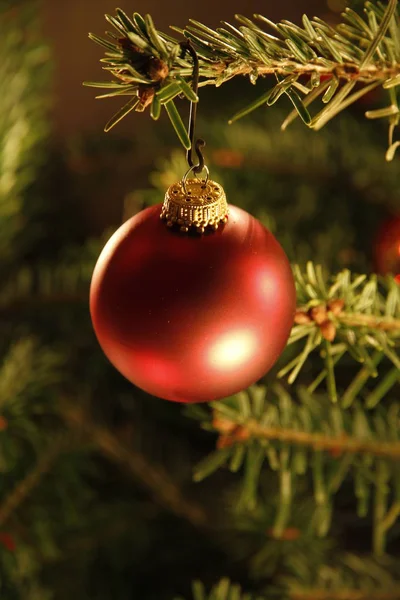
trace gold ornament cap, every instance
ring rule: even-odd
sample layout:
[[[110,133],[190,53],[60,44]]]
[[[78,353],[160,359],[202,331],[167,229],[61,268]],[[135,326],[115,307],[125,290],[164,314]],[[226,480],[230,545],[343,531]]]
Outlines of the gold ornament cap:
[[[184,178],[179,182],[175,183],[168,188],[165,197],[160,218],[165,221],[168,227],[178,227],[181,232],[195,231],[202,234],[206,229],[217,230],[219,226],[227,222],[228,218],[228,206],[224,190],[220,184],[208,179],[192,178],[188,179]]]

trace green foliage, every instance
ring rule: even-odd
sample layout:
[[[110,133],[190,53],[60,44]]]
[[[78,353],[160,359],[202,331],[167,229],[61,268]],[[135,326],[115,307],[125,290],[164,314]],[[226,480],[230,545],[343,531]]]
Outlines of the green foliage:
[[[332,376],[333,363],[338,363],[347,353],[358,362],[363,364],[363,370],[370,377],[377,377],[377,365],[384,355],[392,364],[395,370],[390,371],[393,386],[398,378],[396,372],[400,372],[400,360],[397,353],[400,336],[400,288],[392,277],[378,278],[374,275],[368,277],[364,275],[353,275],[347,269],[329,279],[324,275],[321,268],[308,262],[306,273],[296,266],[294,272],[297,290],[298,306],[306,312],[322,306],[328,306],[326,318],[334,327],[334,344],[326,343],[322,328],[316,321],[294,325],[288,344],[302,340],[304,344],[302,352],[280,371],[279,376],[288,375],[289,384],[294,382],[311,352],[324,346],[322,353],[325,357],[326,365],[323,378]],[[361,389],[358,385],[356,390],[345,392],[343,400],[345,406],[349,406]],[[344,301],[343,307],[336,316],[329,308],[329,304],[336,300]],[[323,379],[319,374],[318,381],[310,385],[311,389],[315,390]],[[375,394],[374,405],[380,400]],[[386,387],[385,394],[391,389]],[[371,405],[371,400],[366,402]]]
[[[3,364],[0,369],[0,409],[2,418],[4,422],[0,437],[0,470],[3,474],[7,473],[14,474],[25,457],[28,445],[34,451],[44,446],[47,442],[42,430],[43,420],[49,421],[53,411],[53,424],[57,423],[54,417],[55,406],[51,407],[52,394],[48,391],[53,386],[60,385],[64,379],[63,369],[64,365],[64,357],[51,348],[42,347],[37,341],[31,338],[23,338],[14,342],[7,352]]]
[[[47,264],[40,264],[33,267],[24,266],[6,280],[3,288],[0,293],[0,305],[5,311],[14,310],[25,305],[32,306],[35,302],[42,305],[47,303],[64,304],[77,302],[86,303],[87,299],[87,292],[94,265],[93,260],[83,257],[78,261],[67,261],[58,265]]]
[[[233,561],[246,559],[251,577],[256,581],[275,580],[278,574],[290,573],[293,565],[299,556],[306,556],[309,564],[320,565],[331,559],[337,549],[337,543],[333,537],[322,538],[316,535],[312,525],[315,506],[312,496],[304,483],[297,478],[291,511],[290,520],[287,527],[278,532],[274,529],[274,524],[281,500],[279,493],[272,493],[272,488],[276,490],[276,481],[265,473],[264,469],[264,476],[261,477],[257,505],[254,510],[238,510],[233,498],[233,504],[227,502],[230,518],[234,524],[234,533],[228,538],[232,552]]]
[[[335,598],[340,597],[367,599],[380,598],[383,593],[389,598],[397,599],[399,595],[399,566],[398,562],[387,557],[377,560],[367,555],[361,557],[351,553],[344,553],[330,562],[322,565],[317,569],[313,569],[309,563],[306,556],[298,556],[292,565],[292,575],[282,579],[282,583],[289,589],[288,596],[294,598],[299,597],[312,597],[313,592],[317,590],[321,597]],[[384,585],[385,592],[382,591]]]
[[[256,597],[251,594],[246,593],[242,593],[240,585],[232,584],[226,577],[212,588],[209,594],[206,591],[201,581],[195,581],[192,587],[193,593],[192,600],[266,600],[265,597],[258,596]],[[181,598],[177,598],[174,600],[184,600]]]
[[[309,522],[303,519],[302,528],[312,530],[318,537],[325,537],[329,532],[333,516],[333,500],[349,477],[353,478],[358,517],[365,517],[370,507],[371,494],[376,494],[376,501],[382,501],[379,495],[383,490],[379,474],[384,478],[386,491],[390,484],[394,490],[400,491],[400,428],[399,405],[394,402],[374,413],[367,413],[359,402],[347,411],[332,404],[326,395],[312,395],[303,387],[299,387],[296,398],[276,383],[268,392],[265,386],[254,386],[228,400],[211,403],[213,415],[196,406],[187,408],[188,415],[201,420],[203,428],[220,433],[219,449],[201,461],[195,469],[194,480],[201,480],[222,466],[227,466],[232,472],[243,471],[243,486],[237,509],[254,510],[258,503],[258,488],[264,465],[276,474],[280,491],[272,527],[274,536],[281,537],[284,530],[291,525],[291,512],[296,503],[294,497],[299,479],[311,475],[315,506]],[[391,511],[399,513],[400,498],[395,492]]]
[[[0,127],[0,251],[3,261],[7,260],[15,250],[13,244],[24,223],[22,215],[27,202],[27,191],[35,179],[38,167],[43,162],[43,144],[48,134],[48,121],[47,116],[48,102],[46,95],[48,88],[48,69],[50,54],[48,48],[39,37],[38,9],[35,2],[28,7],[16,7],[8,12],[0,5],[0,28],[2,32],[0,40],[0,94],[1,100]],[[10,26],[11,21],[17,17],[18,27]]]
[[[386,7],[381,3],[366,2],[364,14],[360,15],[348,7],[343,14],[343,22],[335,28],[317,17],[311,20],[303,15],[303,28],[286,20],[276,25],[263,15],[254,15],[255,21],[237,14],[238,28],[225,22],[215,31],[193,19],[185,29],[171,27],[192,43],[200,59],[201,85],[211,84],[218,86],[238,75],[248,75],[254,85],[260,76],[274,74],[277,82],[273,88],[257,98],[231,118],[231,123],[263,105],[271,106],[283,95],[289,98],[294,108],[282,125],[283,130],[298,116],[311,128],[319,130],[340,112],[379,86],[389,91],[389,106],[365,112],[368,119],[386,118],[389,122],[389,147],[385,158],[391,161],[399,144],[392,138],[399,119],[399,111],[395,89],[399,84],[400,39],[398,19],[396,13],[397,0],[390,0]],[[164,105],[181,142],[187,149],[189,140],[173,100],[179,96],[189,97],[193,102],[198,100],[190,95],[191,63],[183,53],[181,43],[170,36],[156,30],[150,16],[142,17],[136,12],[131,18],[118,8],[115,17],[106,14],[106,19],[114,28],[118,34],[107,32],[110,41],[91,34],[90,38],[107,50],[102,62],[115,79],[111,82],[87,82],[88,86],[114,88],[113,92],[100,96],[131,95],[135,97],[106,125],[106,131],[131,110],[142,111],[151,104],[151,114],[157,118],[160,103]],[[318,107],[314,117],[308,112],[311,104]],[[272,30],[273,34],[268,33],[256,21]],[[355,88],[357,81],[362,87]]]
[[[386,559],[378,561],[366,556],[361,559],[354,554],[346,553],[328,564],[323,564],[317,569],[313,568],[307,556],[299,554],[297,559],[292,563],[292,575],[280,578],[280,587],[268,587],[262,596],[243,593],[240,586],[233,584],[228,578],[224,578],[207,593],[202,583],[198,581],[193,582],[193,600],[270,600],[278,598],[282,600],[287,600],[301,598],[358,598],[362,600],[385,597],[395,600],[399,597],[398,563]],[[382,592],[382,581],[385,581],[385,592]],[[180,597],[174,600],[184,600]]]

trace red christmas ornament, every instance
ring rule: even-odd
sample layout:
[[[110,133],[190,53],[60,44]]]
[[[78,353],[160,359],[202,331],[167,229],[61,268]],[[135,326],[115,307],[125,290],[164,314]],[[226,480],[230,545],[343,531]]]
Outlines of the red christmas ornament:
[[[396,281],[400,284],[400,216],[395,216],[386,220],[381,227],[378,233],[374,247],[374,260],[376,272],[382,275],[393,274]]]
[[[122,225],[104,247],[94,271],[90,294],[90,307],[93,324],[99,343],[112,364],[132,383],[155,396],[178,402],[200,402],[216,400],[234,394],[260,379],[273,365],[284,348],[293,323],[296,302],[294,281],[288,259],[274,236],[249,214],[235,206],[229,206],[229,217],[226,221],[227,204],[223,190],[216,182],[194,179],[169,187],[163,206],[159,205],[145,209]]]

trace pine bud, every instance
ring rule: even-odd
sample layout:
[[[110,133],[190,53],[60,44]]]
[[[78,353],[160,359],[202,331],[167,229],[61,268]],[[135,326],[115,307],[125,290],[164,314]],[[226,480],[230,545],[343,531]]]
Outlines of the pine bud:
[[[118,42],[122,49],[127,50],[131,50],[132,48],[132,44],[128,37],[122,37],[118,39]]]
[[[139,86],[139,95],[140,103],[136,106],[136,111],[142,112],[152,103],[155,93],[154,88],[147,86]]]
[[[330,310],[335,316],[339,315],[342,311],[344,307],[345,303],[343,299],[334,299],[336,300],[331,300],[328,304],[328,310]]]
[[[222,416],[218,412],[214,412],[212,423],[213,427],[218,431],[223,434],[228,434],[233,432],[237,428],[237,424],[226,418]]]
[[[328,319],[326,320],[320,324],[320,330],[322,335],[327,341],[331,342],[335,339],[336,333],[336,328],[333,322]]]
[[[311,323],[312,319],[310,317],[306,312],[299,310],[295,312],[294,322],[297,324],[304,324]]]
[[[343,450],[339,447],[334,447],[329,450],[329,453],[332,458],[339,458],[342,456],[343,452]]]
[[[251,435],[249,431],[246,427],[240,426],[234,434],[234,436],[235,440],[240,441],[245,441],[249,439]]]
[[[327,318],[327,312],[325,304],[321,304],[311,309],[310,308],[309,314],[312,320],[319,325],[321,325]]]
[[[343,455],[344,451],[344,444],[342,443],[341,445],[341,442],[346,442],[348,440],[348,436],[344,433],[343,433],[338,436],[338,443],[336,446],[332,446],[328,451],[328,454],[333,458],[339,458]]]
[[[168,76],[169,72],[169,67],[165,62],[158,58],[152,58],[149,62],[148,70],[148,74],[153,81],[159,81],[164,79]]]
[[[234,442],[234,438],[232,436],[228,435],[220,435],[217,441],[216,445],[217,449],[223,449],[232,446]]]
[[[298,528],[294,527],[289,527],[285,529],[284,529],[281,535],[277,538],[274,534],[273,528],[271,528],[267,530],[267,534],[271,537],[275,537],[275,539],[280,539],[282,540],[289,541],[293,541],[299,538],[301,534],[301,532]]]
[[[118,38],[118,42],[122,49],[128,51],[132,56],[132,54],[136,54],[143,55],[144,53],[142,49],[136,45],[132,43],[130,39],[126,37]]]

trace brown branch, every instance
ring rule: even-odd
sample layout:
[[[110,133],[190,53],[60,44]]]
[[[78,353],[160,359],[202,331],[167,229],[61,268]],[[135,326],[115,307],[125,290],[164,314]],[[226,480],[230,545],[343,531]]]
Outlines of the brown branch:
[[[377,330],[393,332],[400,331],[400,319],[384,316],[378,316],[360,313],[353,313],[345,312],[341,307],[337,310],[331,310],[329,302],[327,307],[323,302],[320,305],[308,310],[304,307],[298,307],[295,316],[295,324],[315,326],[320,326],[328,321],[333,323],[337,322],[350,327],[366,327]],[[336,318],[332,321],[329,312]]]
[[[288,70],[292,73],[303,75],[310,75],[314,72],[318,72],[321,75],[334,75],[340,79],[348,81],[359,81],[365,83],[371,83],[375,81],[382,81],[395,77],[400,74],[400,64],[368,65],[360,69],[356,63],[333,63],[331,67],[312,64],[301,64],[294,61],[285,60],[272,66],[267,66],[263,64],[251,65],[243,64],[233,71],[230,62],[224,62],[213,64],[212,67],[217,77],[223,73],[228,67],[231,74],[230,78],[240,75],[249,75],[256,70],[258,74],[262,76],[276,73],[282,75],[287,76]],[[211,84],[214,82],[205,80],[202,85]]]
[[[221,438],[224,442],[220,447],[231,445],[237,441],[246,440],[252,437],[310,447],[315,450],[326,451],[330,451],[336,455],[344,453],[369,453],[380,457],[389,458],[393,460],[400,460],[400,442],[370,441],[352,438],[345,435],[339,437],[328,436],[322,433],[313,433],[288,429],[262,426],[256,421],[251,420],[242,425],[229,421],[224,415],[221,421],[221,426],[218,425],[220,421],[215,419],[213,421],[214,427],[221,433]]]
[[[208,517],[202,507],[184,497],[181,491],[165,470],[161,466],[156,466],[137,450],[125,445],[109,430],[94,423],[90,417],[81,408],[68,406],[64,407],[63,414],[65,419],[72,427],[88,437],[104,455],[123,466],[135,479],[140,481],[151,493],[155,501],[178,516],[185,519],[197,527],[207,525]]]
[[[0,506],[0,527],[4,525],[17,508],[19,507],[32,491],[39,483],[44,475],[47,474],[60,454],[69,444],[66,440],[65,435],[60,436],[62,437],[57,438],[53,444],[39,457],[37,462],[33,469],[28,473],[24,479],[20,481],[4,500]]]
[[[337,590],[315,589],[311,588],[292,592],[289,592],[289,597],[293,600],[400,600],[400,588],[391,591],[369,590],[345,589]]]
[[[400,319],[396,319],[388,317],[384,317],[371,315],[367,315],[359,313],[342,313],[336,317],[343,324],[354,327],[367,327],[384,331],[400,331]]]

